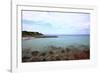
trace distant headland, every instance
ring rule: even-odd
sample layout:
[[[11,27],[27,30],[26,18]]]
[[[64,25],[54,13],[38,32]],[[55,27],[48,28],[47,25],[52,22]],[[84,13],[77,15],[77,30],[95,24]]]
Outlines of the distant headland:
[[[22,31],[22,37],[28,37],[41,38],[49,38],[58,37],[56,36],[44,35],[44,34],[37,32],[24,31]]]

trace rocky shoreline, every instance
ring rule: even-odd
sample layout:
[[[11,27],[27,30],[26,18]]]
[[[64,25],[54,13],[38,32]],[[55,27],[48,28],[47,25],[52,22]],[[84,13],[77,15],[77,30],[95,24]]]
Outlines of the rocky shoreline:
[[[29,49],[23,50],[22,55],[22,62],[34,62],[49,61],[53,61],[68,60],[79,60],[86,59],[90,59],[90,51],[89,47],[84,46],[84,49],[82,49],[74,48],[76,49],[72,48],[74,49],[69,48],[65,48],[65,49],[61,47],[59,47],[51,46],[51,50],[45,52],[41,52],[36,50],[37,51],[31,51],[31,49]]]

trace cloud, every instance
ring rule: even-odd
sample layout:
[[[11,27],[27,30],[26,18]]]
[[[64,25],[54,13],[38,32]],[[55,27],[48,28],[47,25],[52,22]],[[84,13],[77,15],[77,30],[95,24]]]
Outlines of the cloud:
[[[67,13],[51,12],[45,12],[29,11],[23,11],[23,17],[22,21],[23,19],[23,25],[22,23],[23,27],[23,30],[32,31],[36,31],[46,34],[89,34],[90,28],[89,29],[90,25],[90,14],[78,13],[80,14],[76,13]]]

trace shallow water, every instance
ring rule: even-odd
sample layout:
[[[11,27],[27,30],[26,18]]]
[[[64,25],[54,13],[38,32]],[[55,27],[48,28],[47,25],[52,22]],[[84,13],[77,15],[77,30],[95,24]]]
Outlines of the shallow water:
[[[65,48],[71,46],[72,45],[73,46],[84,45],[89,46],[90,40],[89,36],[90,37],[89,35],[71,35],[73,36],[67,35],[69,36],[58,36],[58,38],[33,38],[26,40],[22,40],[22,48],[25,49],[29,49],[29,48],[33,50],[34,52],[34,50],[43,51],[44,51],[51,49],[47,47],[49,46],[53,46]]]

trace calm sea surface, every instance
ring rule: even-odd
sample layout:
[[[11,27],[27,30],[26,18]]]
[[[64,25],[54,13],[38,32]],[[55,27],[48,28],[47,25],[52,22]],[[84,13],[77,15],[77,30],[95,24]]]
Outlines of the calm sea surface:
[[[84,45],[89,46],[90,42],[90,36],[88,35],[76,35],[68,36],[70,35],[66,36],[58,36],[58,38],[54,37],[56,38],[32,38],[27,40],[23,39],[25,40],[22,40],[22,47],[23,49],[27,49],[32,48],[30,49],[35,50],[42,51],[49,50],[48,46],[62,47],[65,48],[72,45],[75,46],[80,45]]]

